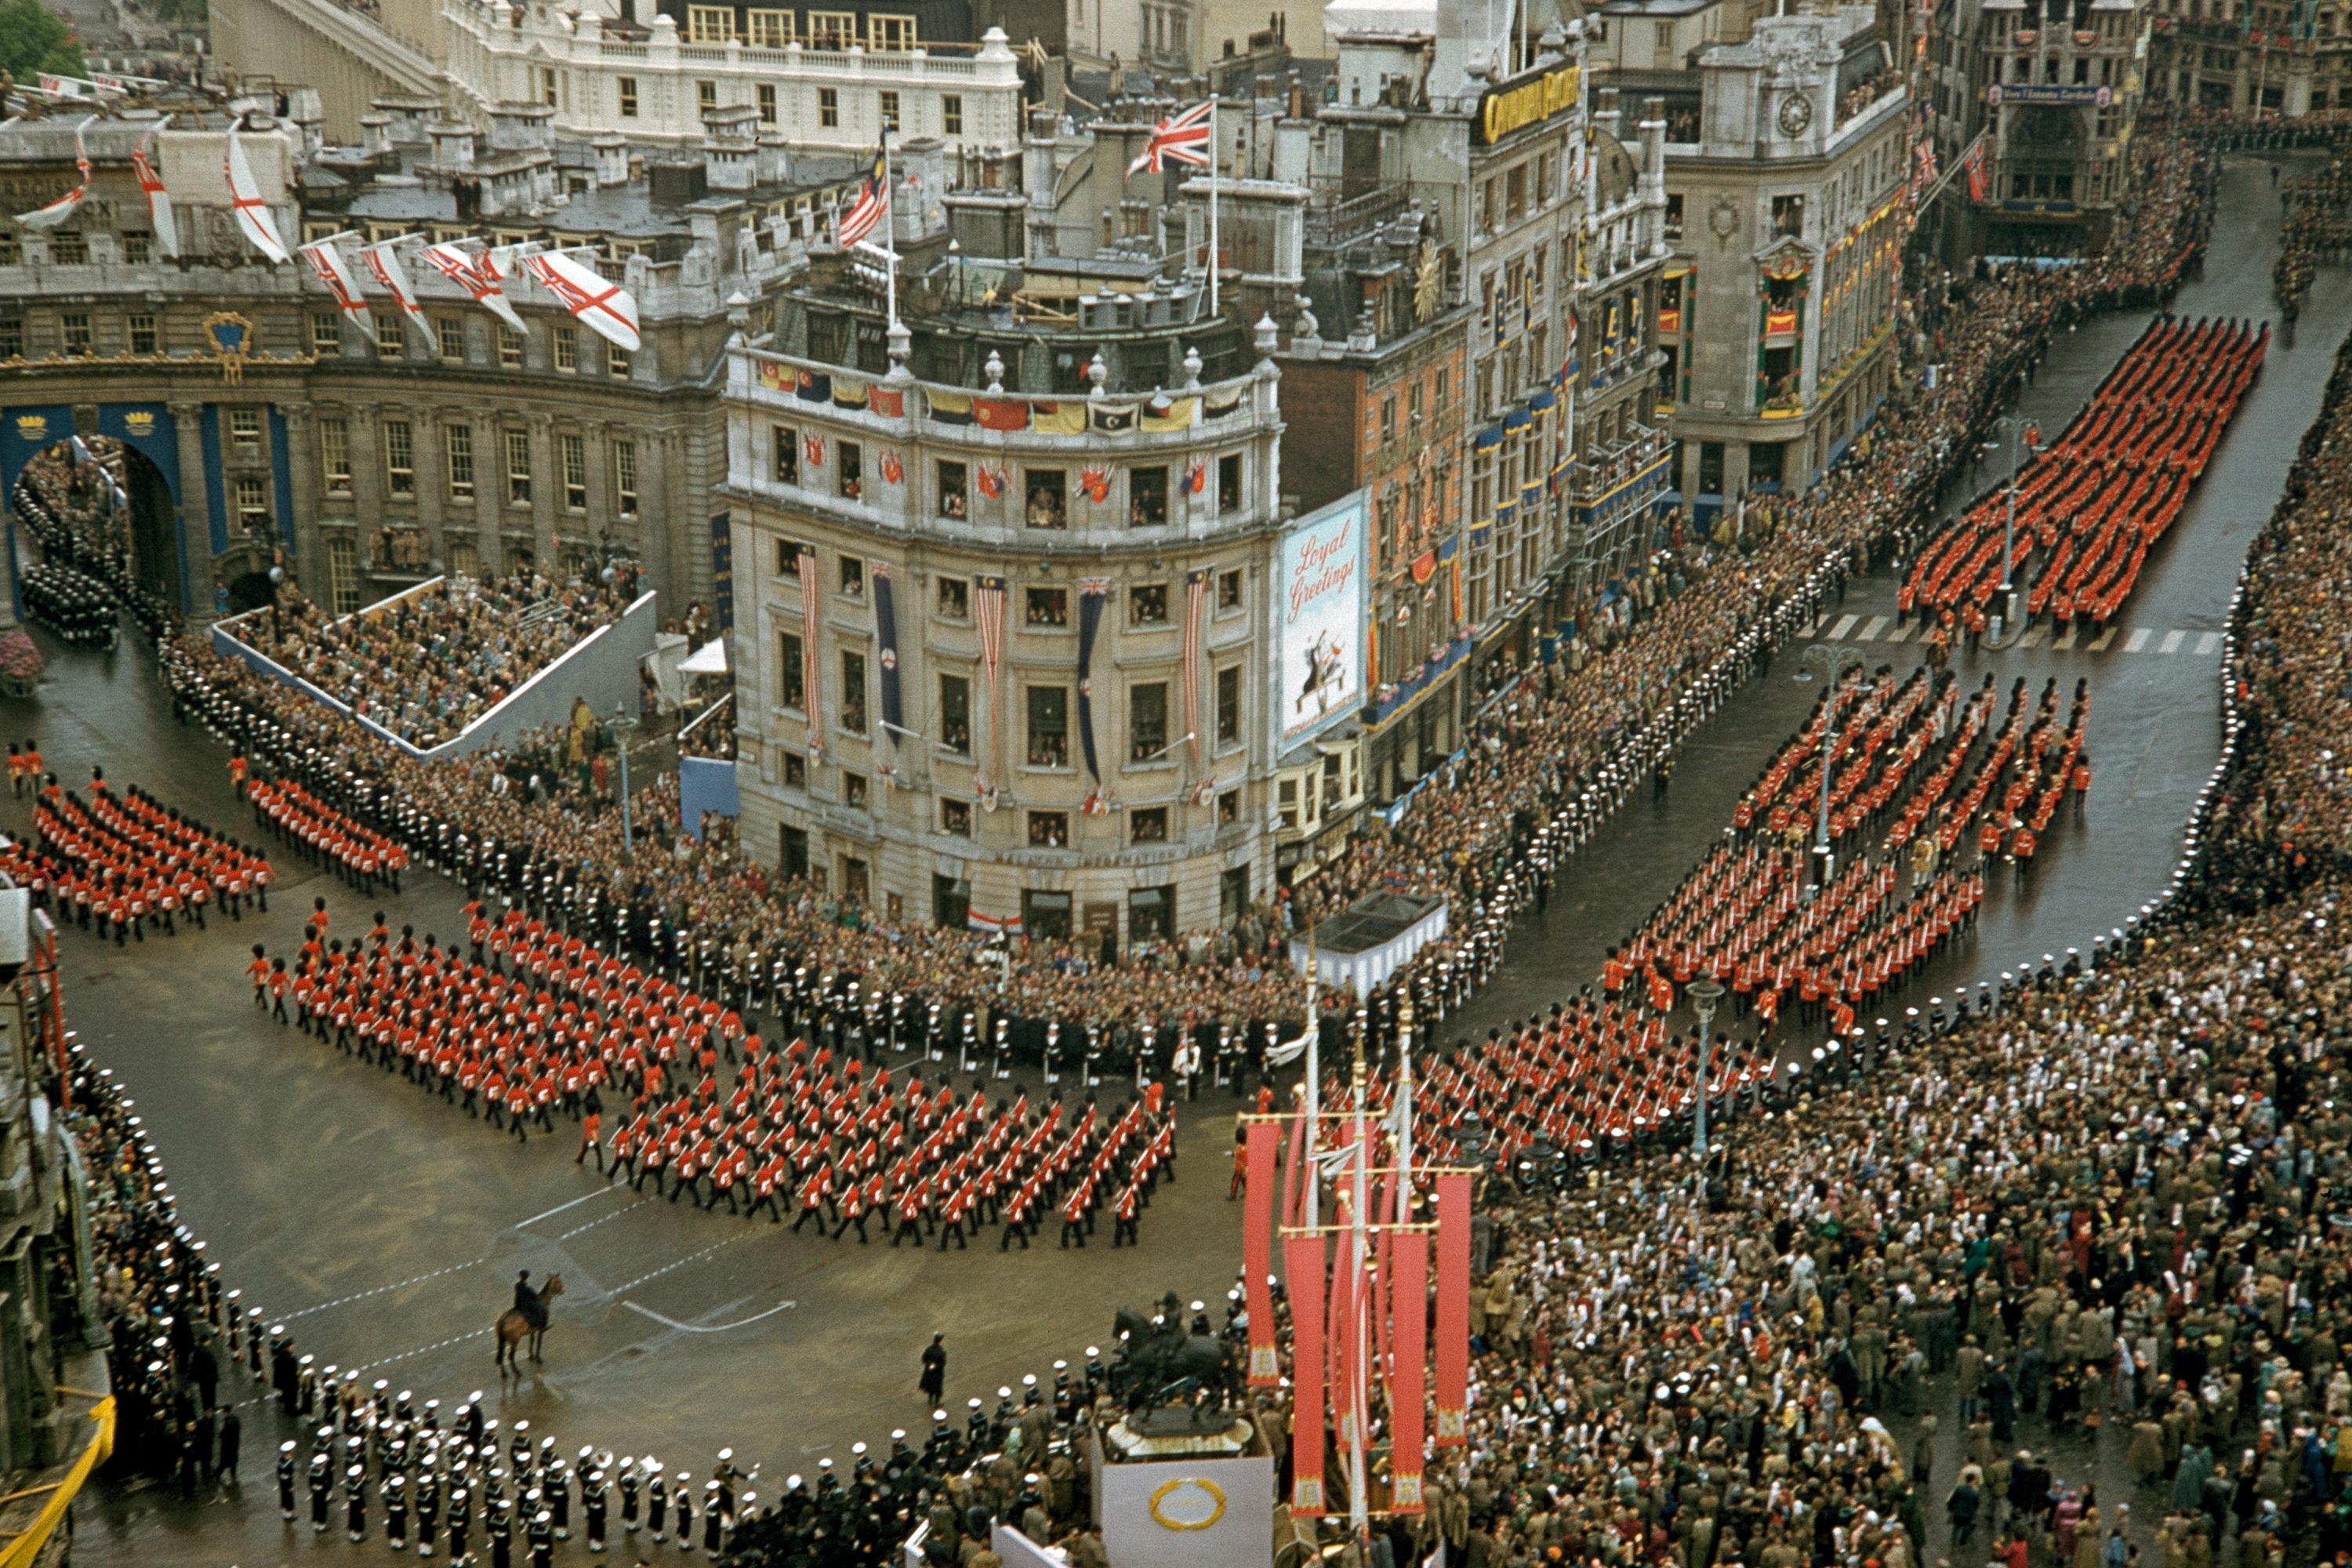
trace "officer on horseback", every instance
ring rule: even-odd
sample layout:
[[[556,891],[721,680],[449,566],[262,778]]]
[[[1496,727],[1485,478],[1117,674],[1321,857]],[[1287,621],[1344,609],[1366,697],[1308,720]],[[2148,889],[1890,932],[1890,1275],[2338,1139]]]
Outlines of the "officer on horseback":
[[[540,1292],[530,1284],[530,1270],[520,1270],[514,1289],[513,1307],[534,1332],[543,1332],[549,1325],[547,1309]]]

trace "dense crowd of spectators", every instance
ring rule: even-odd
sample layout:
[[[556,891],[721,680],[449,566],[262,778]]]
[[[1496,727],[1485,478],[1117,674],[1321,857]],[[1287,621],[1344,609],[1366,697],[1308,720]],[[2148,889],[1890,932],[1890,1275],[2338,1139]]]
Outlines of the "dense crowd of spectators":
[[[276,663],[418,749],[427,750],[455,737],[544,668],[600,627],[614,622],[631,601],[623,589],[599,583],[559,584],[538,574],[520,574],[506,579],[449,577],[386,606],[337,618],[303,598],[266,607],[228,623],[230,633]]]

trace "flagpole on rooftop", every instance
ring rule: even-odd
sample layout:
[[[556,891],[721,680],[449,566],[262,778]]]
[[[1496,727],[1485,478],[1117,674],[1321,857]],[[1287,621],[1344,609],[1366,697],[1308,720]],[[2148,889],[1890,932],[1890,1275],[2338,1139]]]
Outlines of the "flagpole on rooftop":
[[[1209,163],[1210,189],[1209,210],[1209,257],[1211,307],[1213,316],[1220,313],[1220,282],[1221,262],[1219,237],[1219,211],[1217,182],[1220,171],[1216,111],[1217,92],[1212,77],[1209,121]]]

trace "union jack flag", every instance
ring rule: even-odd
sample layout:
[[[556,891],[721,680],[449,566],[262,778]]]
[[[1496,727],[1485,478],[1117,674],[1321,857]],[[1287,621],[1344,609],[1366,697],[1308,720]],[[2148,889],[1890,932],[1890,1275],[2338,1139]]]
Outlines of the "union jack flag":
[[[1192,167],[1205,167],[1210,161],[1214,99],[1203,101],[1155,125],[1142,151],[1129,164],[1127,172],[1131,174],[1140,172],[1162,173],[1171,161]]]
[[[886,145],[877,145],[868,174],[856,202],[837,222],[837,243],[845,249],[855,247],[879,225],[889,210],[889,182]]]

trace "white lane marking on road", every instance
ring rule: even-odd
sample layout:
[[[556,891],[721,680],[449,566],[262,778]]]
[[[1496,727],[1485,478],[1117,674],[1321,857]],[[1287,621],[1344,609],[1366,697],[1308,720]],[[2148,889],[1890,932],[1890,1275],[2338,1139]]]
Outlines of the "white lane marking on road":
[[[593,1200],[600,1196],[611,1195],[612,1191],[609,1187],[602,1191],[591,1193],[520,1222],[508,1228],[519,1230]]]
[[[2016,646],[2021,648],[2036,648],[2048,637],[2049,628],[2042,626],[2035,626],[2029,628],[2020,638]]]
[[[1921,624],[1917,620],[1898,625],[1885,636],[1884,641],[1890,643],[1899,643],[1907,640],[1919,627]]]
[[[2089,651],[2097,652],[2106,651],[2113,642],[2120,628],[2116,626],[2109,626],[2095,640],[2089,645]]]
[[[278,1315],[272,1321],[283,1322],[317,1314],[448,1275],[482,1266],[488,1259],[478,1258],[287,1313]],[[592,1193],[581,1198],[520,1222],[508,1229],[518,1230],[600,1195],[611,1195],[606,1193]],[[627,1211],[631,1205],[614,1212],[608,1219]],[[565,1233],[565,1237],[578,1234],[576,1230]]]
[[[1888,617],[1881,616],[1872,617],[1864,627],[1855,637],[1855,641],[1870,641],[1877,638],[1881,630],[1887,623]]]
[[[652,1200],[641,1200],[640,1202],[630,1204],[605,1215],[560,1234],[558,1240],[566,1240],[591,1228],[594,1228],[630,1212],[635,1207],[644,1206]]]
[[[747,1326],[796,1307],[796,1300],[786,1300],[768,1310],[730,1324],[717,1325],[696,1325],[681,1322],[625,1300],[620,1304],[664,1326],[681,1331],[696,1333],[711,1333],[726,1331]]]
[[[453,1266],[288,1313],[280,1314],[271,1321],[280,1323],[326,1311],[438,1278],[478,1267],[488,1260],[478,1259]]]
[[[744,1233],[713,1244],[646,1273],[611,1289],[607,1294],[615,1299],[644,1284],[726,1247],[761,1234],[760,1230],[747,1227]]]
[[[2079,631],[2079,623],[2070,622],[2064,635],[2050,644],[2053,650],[2070,650],[2076,646]]]
[[[495,1331],[494,1326],[447,1339],[360,1366],[348,1369],[352,1373],[360,1373],[490,1335]]]
[[[2136,653],[2143,650],[2152,636],[2150,628],[2142,627],[2134,629],[2126,641],[2123,651],[2129,653]]]
[[[1828,634],[1831,640],[1843,640],[1860,618],[1859,614],[1850,613],[1843,616]]]
[[[2223,640],[2223,634],[2210,631],[2200,634],[2194,651],[2196,655],[2200,657],[2210,656],[2219,648]]]
[[[2182,629],[2174,629],[2167,632],[2157,650],[2162,655],[2171,655],[2176,654],[2188,634]]]

